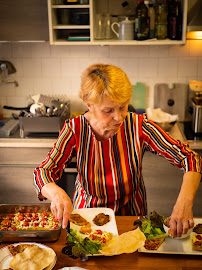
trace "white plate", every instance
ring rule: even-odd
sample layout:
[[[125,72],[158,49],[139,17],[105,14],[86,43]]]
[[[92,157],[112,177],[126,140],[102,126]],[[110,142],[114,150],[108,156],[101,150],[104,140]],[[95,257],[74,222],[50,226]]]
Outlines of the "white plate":
[[[171,237],[167,237],[160,247],[159,246],[158,250],[148,250],[143,247],[138,249],[138,252],[151,253],[173,254],[177,254],[194,255],[202,255],[202,251],[192,250],[192,243],[193,231],[187,238],[181,239],[172,239]],[[195,218],[194,217],[194,221],[195,225],[199,223],[202,223],[202,218],[199,219]]]
[[[114,236],[118,236],[118,232],[115,217],[113,209],[101,207],[99,208],[86,208],[73,210],[72,214],[78,213],[79,214],[88,221],[91,225],[92,230],[96,230],[99,229],[103,231],[111,232]],[[102,226],[97,226],[93,221],[94,217],[99,213],[103,213],[110,216],[110,221]],[[76,229],[79,235],[83,236],[81,237],[85,237],[88,236],[81,233],[79,233],[81,226],[79,226],[71,222],[70,223],[70,228],[72,229]]]
[[[9,268],[9,264],[13,257],[12,256],[9,251],[7,247],[9,246],[7,246],[1,249],[0,250],[0,270],[4,269],[8,269]],[[15,246],[16,246],[20,244],[33,244],[37,245],[42,248],[50,248],[42,244],[31,242],[19,242],[21,243],[16,243],[12,245]],[[45,270],[49,270],[53,269],[54,265],[55,267],[56,261],[56,255],[55,253],[55,258],[54,262],[49,265],[49,266],[44,269]]]

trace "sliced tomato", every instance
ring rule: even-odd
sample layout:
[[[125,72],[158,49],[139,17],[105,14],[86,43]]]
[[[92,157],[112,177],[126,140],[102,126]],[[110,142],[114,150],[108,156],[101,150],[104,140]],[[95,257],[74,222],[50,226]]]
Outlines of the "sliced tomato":
[[[11,227],[10,230],[12,231],[16,231],[18,229],[15,227]]]
[[[29,222],[25,221],[24,221],[22,225],[25,227],[28,227],[29,226]]]
[[[35,227],[39,226],[39,223],[38,222],[34,222],[33,225],[33,227]]]
[[[28,217],[32,217],[32,214],[30,213],[26,213],[25,216]]]
[[[41,222],[41,224],[44,228],[47,224],[46,222]]]
[[[47,212],[43,212],[42,214],[42,218],[45,217],[49,216],[48,215],[48,213]]]
[[[24,219],[24,216],[18,216],[18,220],[21,221],[25,220]]]
[[[100,242],[105,243],[106,243],[106,238],[103,237],[99,239]]]
[[[200,241],[196,241],[195,243],[194,241],[194,245],[200,246],[201,244],[201,242]]]
[[[196,235],[196,237],[198,240],[202,240],[202,236],[200,235]]]
[[[95,240],[96,239],[96,235],[92,234],[89,236],[90,239]]]
[[[25,222],[30,222],[32,220],[29,218],[25,218]]]
[[[9,227],[11,226],[11,221],[9,220],[4,220],[3,223],[4,226]]]
[[[102,230],[98,230],[100,229],[94,231],[96,232],[93,233],[97,234],[102,235]]]
[[[9,220],[12,220],[13,219],[15,215],[13,214],[9,214],[8,217]]]

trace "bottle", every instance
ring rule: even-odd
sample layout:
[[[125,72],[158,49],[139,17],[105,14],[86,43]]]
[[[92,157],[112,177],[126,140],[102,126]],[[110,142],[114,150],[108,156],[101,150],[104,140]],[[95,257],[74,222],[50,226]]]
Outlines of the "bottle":
[[[153,4],[154,3],[149,3],[148,13],[150,25],[149,30],[149,38],[151,39],[155,37],[155,10]]]
[[[140,2],[137,6],[136,8],[135,25],[135,39],[138,40],[143,40],[148,39],[149,35],[149,24],[148,9],[144,3],[144,0],[140,0]]]
[[[166,2],[162,1],[158,1],[160,2],[157,4],[156,21],[155,29],[156,35],[155,33],[156,38],[162,40],[162,39],[166,39],[167,35],[167,15],[168,15]]]
[[[81,2],[78,0],[63,0],[64,5],[71,5],[78,4]]]
[[[181,40],[182,38],[182,20],[183,18],[182,13],[181,0],[177,0],[178,11],[177,22],[177,40]]]
[[[178,12],[178,8],[177,1],[175,0],[169,0],[168,5],[168,38],[170,38],[172,40],[176,40],[177,38],[177,22]]]

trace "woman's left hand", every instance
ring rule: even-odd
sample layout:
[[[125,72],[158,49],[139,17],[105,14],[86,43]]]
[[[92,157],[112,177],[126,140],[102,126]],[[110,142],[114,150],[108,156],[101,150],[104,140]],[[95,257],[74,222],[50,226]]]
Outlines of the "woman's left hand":
[[[201,174],[197,172],[195,172],[189,171],[184,174],[183,181],[180,192],[172,213],[171,215],[170,226],[172,233],[173,238],[177,237],[181,237],[181,234],[186,234],[188,230],[189,229],[194,227],[193,212],[192,208],[195,195],[197,191],[201,178]]]
[[[173,238],[177,237],[181,237],[181,234],[186,234],[188,230],[189,229],[194,227],[193,213],[192,208],[192,203],[186,200],[180,201],[179,199],[176,203],[171,216],[170,223],[170,227],[172,232],[172,236]]]

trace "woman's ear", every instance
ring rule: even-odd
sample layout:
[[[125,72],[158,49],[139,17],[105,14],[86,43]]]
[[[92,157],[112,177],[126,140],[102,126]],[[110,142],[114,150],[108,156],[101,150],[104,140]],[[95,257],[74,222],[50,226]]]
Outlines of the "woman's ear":
[[[86,103],[87,107],[89,111],[91,110],[92,106],[90,103]]]

